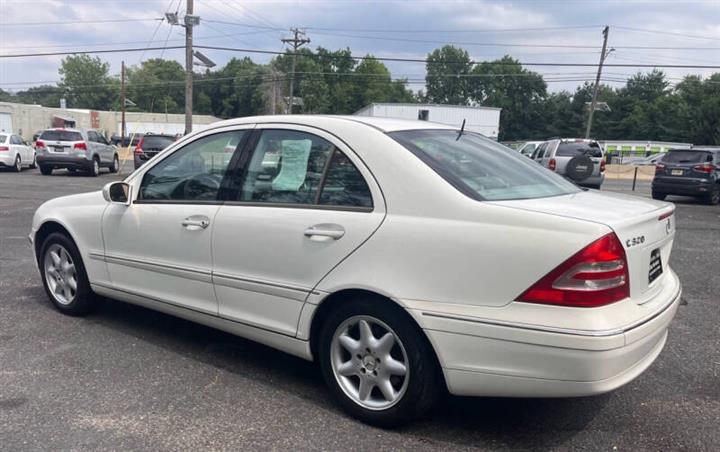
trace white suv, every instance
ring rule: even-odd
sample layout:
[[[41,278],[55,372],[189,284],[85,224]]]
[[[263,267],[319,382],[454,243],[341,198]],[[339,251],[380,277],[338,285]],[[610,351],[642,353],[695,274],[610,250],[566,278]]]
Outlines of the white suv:
[[[101,167],[107,167],[112,174],[119,170],[119,159],[116,147],[110,144],[102,134],[93,130],[55,128],[44,130],[36,141],[37,162],[43,175],[50,175],[54,169],[65,168],[72,172],[76,170],[84,170],[92,176],[98,176]]]

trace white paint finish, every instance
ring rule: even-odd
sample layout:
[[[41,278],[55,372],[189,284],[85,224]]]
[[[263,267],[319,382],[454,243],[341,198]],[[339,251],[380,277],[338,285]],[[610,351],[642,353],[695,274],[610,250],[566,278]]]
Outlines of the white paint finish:
[[[197,273],[209,275],[212,269],[211,240],[213,224],[212,220],[219,209],[218,205],[148,204],[134,204],[127,206],[120,204],[110,204],[103,218],[103,231],[106,255],[185,269]],[[218,310],[211,280],[189,279],[182,275],[140,268],[132,263],[108,259],[107,265],[112,283],[118,289],[133,290],[141,294],[169,300],[173,303],[216,314]],[[211,219],[209,228],[187,228],[182,225],[183,220],[194,215],[201,215]]]
[[[418,120],[420,111],[427,111],[427,122],[436,123],[456,127],[460,127],[463,121],[466,121],[465,130],[477,132],[494,139],[498,137],[500,114],[501,108],[458,106],[454,105],[419,104],[385,103],[374,103],[356,112],[355,115],[360,116],[391,118],[410,120]]]
[[[442,127],[424,122],[382,118],[277,116],[224,121],[184,138],[128,178],[135,194],[143,173],[184,145],[209,133],[237,128],[282,127],[314,130],[342,148],[366,177],[376,203],[373,212],[341,211],[237,204],[224,206],[141,204],[107,206],[99,192],[53,200],[40,207],[32,223],[35,231],[47,220],[56,220],[67,226],[79,247],[93,284],[104,293],[215,326],[310,359],[310,327],[315,313],[326,296],[342,289],[366,289],[390,297],[404,307],[427,333],[440,359],[451,391],[458,394],[542,396],[590,394],[610,390],[636,377],[654,360],[664,344],[667,326],[675,312],[681,285],[664,260],[665,274],[646,290],[632,278],[648,275],[642,264],[647,246],[629,250],[631,281],[640,289],[631,298],[598,308],[570,308],[513,301],[520,293],[581,248],[613,230],[623,239],[637,233],[646,234],[648,245],[661,244],[664,259],[669,258],[672,237],[650,220],[669,210],[669,204],[592,192],[527,201],[479,202],[465,197],[421,161],[390,138],[385,131]],[[346,232],[340,240],[312,241],[303,234],[307,227],[323,223],[341,224]],[[181,219],[199,213],[211,219],[211,226],[202,231],[181,231]],[[108,211],[103,245],[100,223],[104,209]],[[90,250],[110,255],[105,260],[89,259]],[[214,271],[214,286],[206,279]]]

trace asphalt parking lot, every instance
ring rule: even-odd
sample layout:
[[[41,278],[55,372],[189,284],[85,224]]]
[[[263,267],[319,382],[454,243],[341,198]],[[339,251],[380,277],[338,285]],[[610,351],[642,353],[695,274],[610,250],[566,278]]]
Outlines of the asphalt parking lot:
[[[18,174],[0,171],[0,450],[128,449],[319,449],[406,450],[453,449],[720,450],[720,206],[706,206],[687,198],[668,198],[677,204],[677,234],[671,263],[684,285],[683,302],[671,327],[667,346],[653,366],[637,380],[610,394],[581,399],[480,399],[448,397],[428,418],[399,430],[377,430],[347,417],[333,404],[314,365],[243,339],[145,309],[109,300],[90,318],[64,317],[53,309],[42,288],[27,240],[33,212],[45,199],[97,189],[119,176],[103,173],[96,179],[59,171],[49,178],[34,170]],[[605,190],[629,191],[631,181],[608,181]],[[649,196],[649,183],[639,183],[636,195]]]

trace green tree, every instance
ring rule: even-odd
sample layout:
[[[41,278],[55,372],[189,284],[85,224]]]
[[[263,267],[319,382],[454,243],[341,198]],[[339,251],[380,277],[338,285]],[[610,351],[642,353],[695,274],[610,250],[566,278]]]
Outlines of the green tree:
[[[132,100],[137,105],[136,109],[142,111],[157,112],[180,113],[184,112],[184,86],[185,72],[182,66],[176,61],[155,58],[144,61],[139,68],[130,68],[127,73],[126,97]]]
[[[467,105],[470,100],[470,95],[467,76],[473,68],[469,55],[466,50],[449,45],[445,45],[441,48],[435,50],[428,55],[426,66],[426,97],[427,101],[435,103],[461,105]]]
[[[533,136],[545,129],[545,121],[543,117],[543,104],[547,95],[547,86],[541,75],[522,68],[519,62],[508,55],[498,60],[479,63],[471,70],[471,77],[468,81],[468,90],[473,101],[480,105],[502,108],[499,139],[504,140],[524,139],[529,136]]]
[[[58,71],[61,79],[58,85],[66,97],[69,107],[102,110],[108,110],[118,102],[118,95],[119,81],[109,76],[109,63],[103,61],[98,57],[91,57],[87,55],[77,55],[64,58]]]

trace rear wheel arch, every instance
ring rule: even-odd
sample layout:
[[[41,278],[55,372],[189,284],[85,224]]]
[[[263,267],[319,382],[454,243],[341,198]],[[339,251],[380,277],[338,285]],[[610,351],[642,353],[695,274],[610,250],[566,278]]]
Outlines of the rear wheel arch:
[[[446,385],[440,361],[437,355],[437,351],[425,332],[414,318],[398,302],[387,296],[370,290],[362,289],[343,289],[327,296],[321,301],[313,315],[310,330],[310,342],[311,352],[316,362],[318,358],[318,349],[322,327],[329,314],[344,303],[351,302],[355,300],[366,300],[370,299],[391,309],[401,312],[408,322],[414,326],[419,336],[423,338],[433,352],[433,360],[442,382]]]

